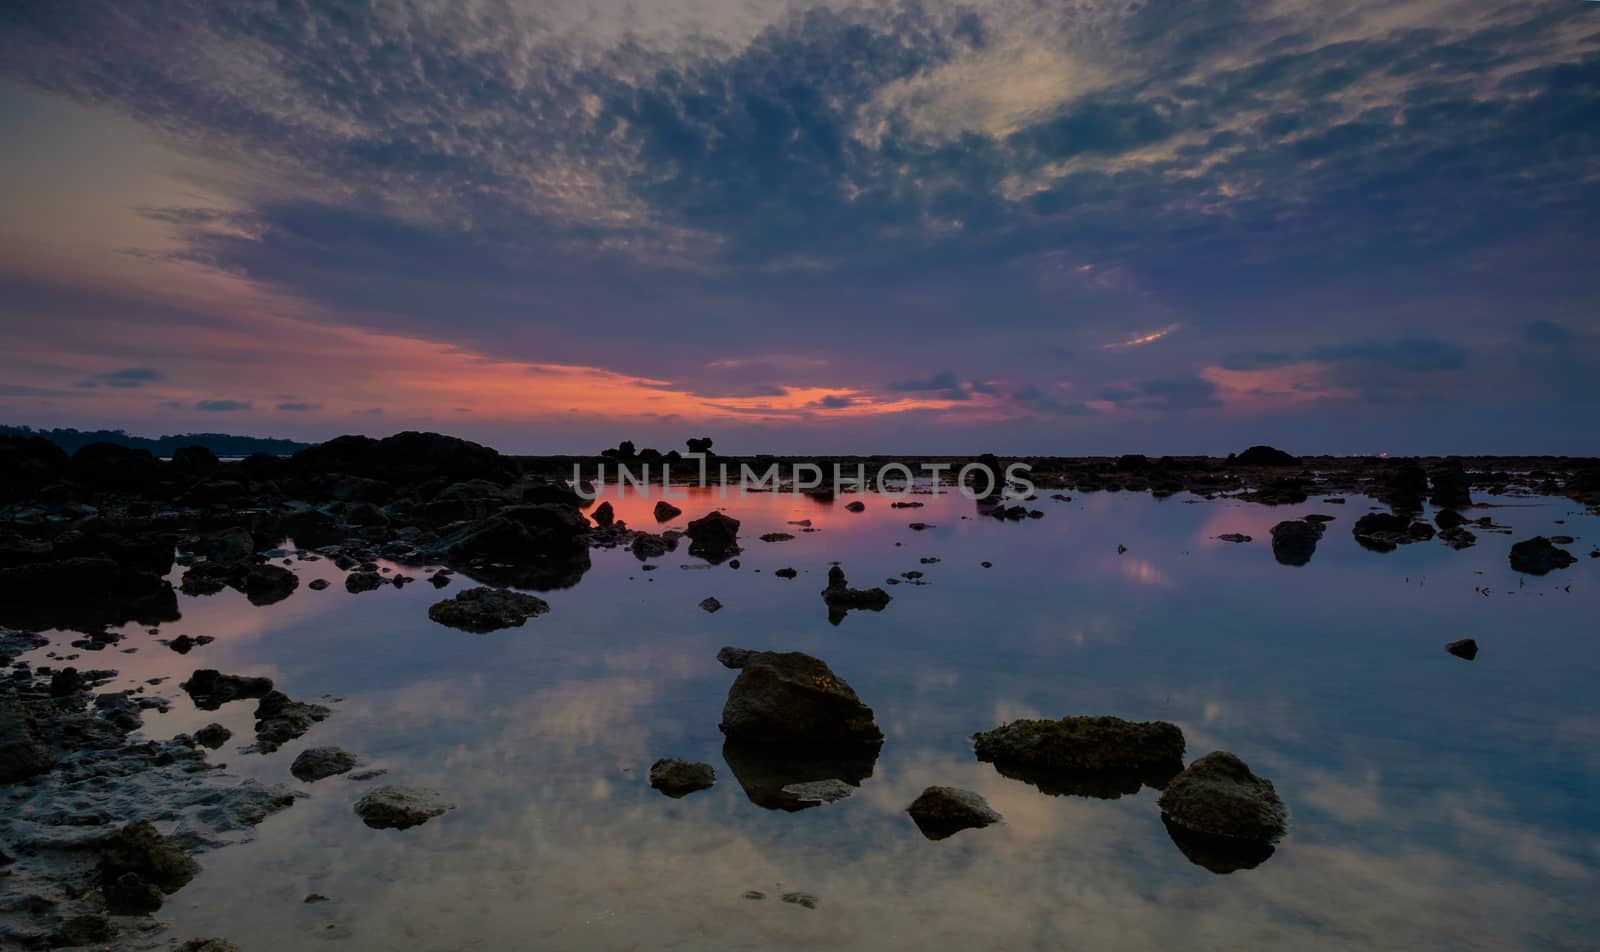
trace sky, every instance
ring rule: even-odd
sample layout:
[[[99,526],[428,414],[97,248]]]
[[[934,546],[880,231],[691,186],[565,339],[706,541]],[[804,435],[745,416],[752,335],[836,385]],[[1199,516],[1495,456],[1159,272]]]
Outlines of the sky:
[[[344,433],[439,429],[515,452],[591,452],[625,439],[666,449],[705,435],[728,453],[1223,453],[1266,441],[1298,453],[1600,453],[1600,2],[1408,0],[1052,0],[799,3],[782,0],[431,0],[380,3],[10,0],[0,17],[0,422],[163,433],[207,430],[317,440]]]

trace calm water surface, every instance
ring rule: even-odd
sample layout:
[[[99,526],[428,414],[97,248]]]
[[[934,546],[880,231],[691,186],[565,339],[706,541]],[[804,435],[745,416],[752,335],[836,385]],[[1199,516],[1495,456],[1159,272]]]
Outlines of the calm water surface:
[[[202,855],[204,872],[162,911],[182,936],[224,935],[247,949],[301,948],[318,940],[359,949],[1246,948],[1592,948],[1600,917],[1593,902],[1600,866],[1600,738],[1597,521],[1568,500],[1501,498],[1502,507],[1472,511],[1516,528],[1459,553],[1432,541],[1383,555],[1358,548],[1349,531],[1370,500],[1267,509],[1233,501],[1100,493],[1058,503],[1041,494],[1045,519],[1006,524],[978,516],[960,496],[915,496],[925,508],[893,511],[877,496],[862,515],[786,493],[679,501],[689,519],[719,505],[743,521],[741,568],[705,566],[681,548],[646,573],[627,550],[595,551],[594,567],[575,588],[544,594],[552,611],[521,628],[477,636],[431,624],[426,607],[466,582],[349,595],[328,560],[296,564],[303,581],[326,576],[336,584],[257,609],[235,592],[182,601],[184,617],[161,634],[212,634],[218,641],[181,657],[135,631],[138,653],[78,661],[120,668],[127,683],[169,674],[170,715],[146,714],[146,736],[163,737],[219,719],[248,741],[253,702],[201,713],[176,686],[196,666],[271,677],[295,699],[336,698],[333,717],[273,755],[218,751],[234,773],[298,786],[310,796],[264,823],[255,842]],[[1185,731],[1189,759],[1222,747],[1274,781],[1290,812],[1290,834],[1262,867],[1219,876],[1191,863],[1169,840],[1150,789],[1114,800],[1047,796],[974,760],[967,736],[1017,717],[1072,714],[1172,720]],[[725,645],[807,651],[824,659],[873,707],[888,739],[872,776],[850,800],[796,813],[764,810],[748,799],[723,762],[718,717],[733,675],[714,660]],[[930,843],[902,811],[930,783],[976,789],[1007,823]],[[459,809],[407,832],[368,830],[350,807],[375,782],[435,787]],[[819,592],[835,559],[859,588],[917,569],[928,584],[893,586],[891,606],[829,625]],[[379,781],[294,784],[287,766],[301,748],[338,743],[389,774]],[[1579,564],[1536,580],[1509,571],[1509,543],[1536,533],[1575,535]],[[1314,511],[1336,516],[1309,566],[1282,567],[1270,555],[1269,526]],[[710,761],[719,773],[715,788],[673,801],[648,788],[647,768],[659,756]],[[614,499],[620,518],[652,529],[651,500]],[[1444,641],[1476,637],[1482,652],[1471,664],[1444,653]],[[778,901],[787,890],[817,895],[815,911]],[[1255,536],[1249,545],[1215,541],[1227,531]],[[758,534],[787,530],[795,540],[764,544]],[[726,606],[713,616],[697,606],[712,594]]]

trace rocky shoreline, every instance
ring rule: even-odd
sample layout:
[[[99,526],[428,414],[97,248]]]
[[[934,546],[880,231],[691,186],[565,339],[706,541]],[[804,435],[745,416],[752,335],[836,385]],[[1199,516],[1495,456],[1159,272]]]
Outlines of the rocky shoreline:
[[[167,703],[137,688],[103,691],[116,672],[19,660],[47,642],[37,632],[67,629],[80,656],[113,649],[133,623],[155,632],[180,617],[179,593],[200,598],[233,588],[257,605],[274,605],[298,592],[297,561],[328,560],[343,571],[352,594],[425,580],[444,589],[459,576],[477,583],[432,606],[437,624],[482,633],[534,622],[549,605],[506,587],[545,591],[573,586],[588,572],[593,548],[624,548],[646,567],[687,540],[688,555],[712,564],[738,565],[740,522],[716,510],[665,529],[685,512],[662,500],[650,528],[631,528],[568,484],[618,462],[657,464],[681,481],[697,477],[700,461],[626,447],[593,457],[515,457],[439,434],[407,433],[381,440],[346,436],[284,458],[259,456],[228,463],[199,448],[182,448],[169,460],[107,444],[88,445],[70,456],[40,438],[0,437],[0,789],[7,799],[0,825],[0,941],[25,949],[116,942],[123,948],[156,947],[162,940],[149,913],[181,882],[193,855],[246,838],[257,823],[294,803],[295,788],[237,781],[205,756],[228,739],[209,728],[160,743],[138,740],[142,712]],[[1365,495],[1386,507],[1348,522],[1359,545],[1379,554],[1422,541],[1463,549],[1505,529],[1470,511],[1493,496],[1557,495],[1600,508],[1600,460],[1540,457],[1377,459],[1293,457],[1265,446],[1225,458],[920,458],[896,462],[941,465],[948,474],[972,463],[998,480],[1012,462],[1028,463],[1036,494],[1126,492],[1238,499],[1279,507]],[[1185,855],[1218,872],[1246,868],[1269,856],[1283,817],[1270,786],[1229,755],[1212,754],[1185,769],[1175,726],[1070,717],[1059,722],[1018,722],[978,736],[977,756],[1046,792],[1115,797],[1147,785],[1165,789],[1162,816]],[[752,802],[796,812],[846,796],[870,774],[883,739],[867,707],[817,658],[729,649],[721,660],[740,671],[723,718],[726,763]],[[332,712],[322,704],[293,699],[263,679],[238,678],[201,667],[183,685],[199,709],[245,700],[256,704],[255,749],[270,751],[310,730]],[[934,786],[912,806],[912,817],[931,839],[1000,821],[974,793]],[[369,790],[355,808],[369,826],[404,829],[452,809],[433,791],[397,786]],[[1281,565],[1306,566],[1334,516],[1312,512],[1272,527],[1272,554]],[[1577,560],[1563,536],[1506,542],[1511,568],[1528,576],[1560,571]],[[883,611],[892,599],[882,588],[853,589],[835,564],[820,595],[831,623],[854,611]],[[710,765],[662,760],[651,783],[679,797],[715,783]],[[888,457],[761,457],[710,457],[733,468],[797,462],[875,472]],[[319,747],[315,762],[296,763],[295,776],[307,783],[352,769],[355,757]],[[1045,513],[996,493],[975,501],[973,515],[1022,521]],[[1239,798],[1241,814],[1193,804],[1185,797],[1220,791]],[[205,642],[173,638],[168,645],[181,654]],[[794,536],[772,532],[763,541],[780,544]],[[843,510],[860,512],[860,501],[838,500]]]

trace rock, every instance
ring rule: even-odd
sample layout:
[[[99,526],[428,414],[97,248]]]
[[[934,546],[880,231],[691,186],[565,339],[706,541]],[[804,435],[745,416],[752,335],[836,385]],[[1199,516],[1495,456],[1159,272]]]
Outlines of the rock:
[[[1054,795],[1069,794],[1110,798],[1137,791],[1141,784],[1159,788],[1182,769],[1184,738],[1178,727],[1162,721],[1132,722],[1109,716],[1069,716],[1058,720],[1018,720],[972,736],[978,760],[992,763],[1002,775],[1031,783],[1045,793]]]
[[[1472,504],[1470,493],[1471,479],[1464,469],[1461,460],[1453,458],[1432,470],[1429,475],[1432,491],[1431,500],[1435,506],[1448,510],[1469,508]]]
[[[232,737],[232,731],[218,723],[213,722],[197,730],[194,735],[195,741],[203,746],[213,750],[218,749]]]
[[[345,579],[345,587],[349,593],[360,593],[372,591],[389,583],[382,575],[375,571],[356,571],[347,575]]]
[[[194,553],[214,563],[235,563],[250,560],[256,552],[253,535],[248,529],[236,526],[227,528],[200,538],[193,545]]]
[[[1216,537],[1218,540],[1237,544],[1246,543],[1253,541],[1251,536],[1240,533],[1227,533]]]
[[[1439,538],[1447,545],[1453,549],[1460,550],[1470,547],[1475,544],[1477,538],[1475,534],[1463,527],[1454,527],[1443,530],[1439,533]]]
[[[790,892],[785,894],[781,897],[783,902],[798,905],[808,909],[816,909],[820,901],[817,897],[811,894],[800,892]]]
[[[164,895],[170,895],[189,882],[201,868],[190,856],[162,834],[148,820],[140,820],[123,827],[107,837],[100,846],[96,874],[108,907],[114,914],[144,914],[160,909]]]
[[[978,793],[945,786],[928,786],[906,810],[923,834],[930,840],[941,840],[965,829],[985,827],[1002,821],[1001,817]]]
[[[845,510],[854,513],[859,513],[864,511],[866,507],[864,502],[859,500],[855,500],[848,503],[844,506]]]
[[[339,473],[392,485],[436,480],[452,483],[481,478],[497,481],[510,467],[510,461],[494,450],[472,442],[435,433],[409,431],[381,439],[358,436],[342,436],[297,452],[289,462],[299,472],[314,474]]]
[[[513,591],[479,586],[465,590],[430,607],[428,616],[434,622],[461,630],[480,633],[521,626],[529,619],[546,613],[549,609],[548,603],[537,597]]]
[[[723,607],[719,600],[714,597],[708,597],[699,602],[699,607],[708,613],[714,613],[718,611]]]
[[[856,790],[856,786],[836,778],[799,782],[786,785],[780,788],[781,793],[802,804],[824,804],[836,802],[849,797]]]
[[[854,589],[849,587],[842,568],[836,565],[829,569],[827,587],[820,593],[828,608],[829,621],[837,626],[851,610],[882,611],[893,598],[880,587],[865,589]]]
[[[258,699],[266,696],[274,688],[270,678],[224,675],[214,669],[199,669],[194,672],[189,679],[179,685],[190,695],[197,708],[203,710],[216,710],[224,703],[242,699]]]
[[[184,633],[166,643],[170,649],[180,654],[187,654],[194,648],[212,643],[214,639],[209,636],[193,637]]]
[[[720,726],[729,739],[769,744],[854,745],[880,747],[884,737],[875,722],[872,709],[860,701],[853,690],[821,660],[799,652],[748,652],[740,657],[740,673],[729,691]]]
[[[263,564],[251,567],[244,578],[244,590],[249,601],[254,605],[261,606],[273,604],[289,597],[299,585],[299,579],[293,572],[280,566]]]
[[[773,574],[777,577],[787,579],[792,579],[797,577],[797,571],[791,567],[787,567],[776,570]]]
[[[730,646],[725,646],[717,653],[717,660],[725,667],[736,670],[744,667],[749,658],[760,653],[749,649],[738,648]]]
[[[0,568],[0,625],[31,630],[58,628],[94,630],[135,622],[149,627],[180,618],[175,591],[167,580],[153,572],[128,567],[110,558],[92,555]]]
[[[1267,445],[1254,445],[1230,458],[1235,465],[1268,467],[1275,466],[1294,466],[1299,464],[1299,460],[1286,452]]]
[[[1324,531],[1321,524],[1302,520],[1280,522],[1271,529],[1273,557],[1280,565],[1301,566],[1308,564]]]
[[[614,509],[609,501],[603,501],[591,512],[590,517],[596,525],[603,528],[611,526],[615,520]]]
[[[1362,547],[1373,551],[1384,552],[1392,551],[1400,545],[1424,540],[1433,536],[1432,528],[1423,523],[1413,521],[1407,516],[1389,513],[1368,513],[1357,520],[1352,531],[1356,540]]]
[[[672,547],[664,535],[655,535],[647,533],[639,533],[632,539],[631,548],[634,555],[640,562],[665,555]]]
[[[720,563],[740,551],[736,540],[740,522],[720,512],[714,511],[687,524],[685,533],[691,541],[689,553],[714,564]]]
[[[649,784],[669,797],[680,798],[694,792],[712,787],[716,781],[713,767],[707,763],[689,762],[676,758],[657,760],[651,767],[649,773]]]
[[[103,944],[110,941],[117,936],[119,930],[104,916],[91,914],[74,916],[64,921],[56,937],[60,945],[69,946],[86,946]]]
[[[1381,496],[1397,513],[1412,514],[1419,512],[1428,493],[1428,478],[1426,472],[1414,462],[1404,462],[1390,473],[1382,488]]]
[[[178,952],[240,952],[239,946],[219,938],[206,938],[189,940],[178,947]]]
[[[669,522],[682,514],[682,510],[665,500],[660,500],[654,505],[653,516],[658,523]]]
[[[1435,515],[1435,523],[1440,530],[1447,530],[1468,524],[1468,520],[1458,512],[1452,509],[1443,509]]]
[[[53,764],[53,758],[31,713],[14,695],[4,694],[0,696],[0,783],[8,784],[47,772]]]
[[[317,578],[308,583],[308,588],[315,591],[321,591],[330,587],[330,583],[327,579]]]
[[[1215,751],[1196,760],[1168,784],[1157,802],[1174,840],[1191,860],[1220,873],[1256,865],[1271,854],[1271,844],[1285,833],[1285,810],[1270,781],[1255,776],[1241,759],[1226,751]]]
[[[1510,565],[1513,570],[1526,574],[1541,576],[1558,569],[1564,568],[1576,562],[1577,558],[1565,550],[1560,548],[1544,537],[1536,537],[1513,544],[1509,554]]]
[[[1474,660],[1478,652],[1478,646],[1474,639],[1462,639],[1445,644],[1445,650],[1455,656],[1467,660]]]
[[[591,528],[574,504],[547,503],[509,507],[457,534],[445,547],[451,561],[459,566],[478,566],[472,573],[481,579],[490,574],[497,584],[546,590],[574,585],[590,567],[588,534]]]
[[[759,537],[761,541],[770,543],[775,542],[780,542],[793,540],[795,536],[791,534],[782,532],[773,532],[764,534]]]
[[[419,787],[383,786],[372,790],[358,800],[354,808],[365,824],[373,829],[405,829],[416,826],[453,809],[455,805],[447,802],[435,791]]]
[[[270,753],[289,741],[302,736],[314,724],[327,718],[331,712],[327,707],[316,704],[294,701],[279,691],[274,690],[261,697],[255,712],[257,745],[262,752]]]
[[[357,765],[357,760],[354,755],[336,746],[326,746],[305,749],[297,755],[290,768],[292,774],[298,779],[305,782],[312,782],[349,771]]]

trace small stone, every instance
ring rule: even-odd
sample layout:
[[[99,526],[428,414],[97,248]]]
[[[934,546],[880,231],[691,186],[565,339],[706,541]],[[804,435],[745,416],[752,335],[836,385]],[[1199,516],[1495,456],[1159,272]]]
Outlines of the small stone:
[[[1474,639],[1463,639],[1446,644],[1445,649],[1452,655],[1470,661],[1476,658],[1478,651],[1478,645]]]
[[[356,766],[357,760],[354,755],[336,746],[313,747],[302,751],[291,764],[290,771],[298,779],[305,782],[312,782],[349,771]]]
[[[713,767],[707,763],[689,762],[674,758],[656,760],[649,770],[649,784],[669,797],[680,798],[694,792],[709,788],[715,784],[715,773]]]
[[[990,807],[982,796],[973,792],[945,786],[929,786],[906,810],[923,834],[930,840],[940,840],[966,829],[985,827],[1002,821],[1001,816]]]
[[[371,791],[355,803],[355,811],[369,827],[376,829],[405,829],[416,826],[454,809],[455,805],[447,802],[435,791],[418,787],[384,786]]]
[[[714,597],[708,597],[699,602],[699,607],[709,613],[714,613],[718,611],[723,607],[719,600]]]

